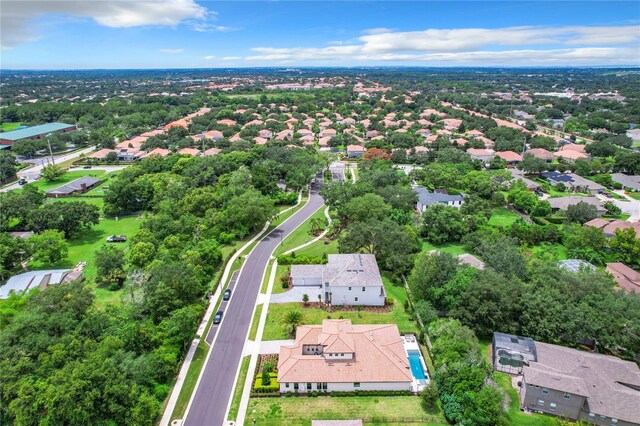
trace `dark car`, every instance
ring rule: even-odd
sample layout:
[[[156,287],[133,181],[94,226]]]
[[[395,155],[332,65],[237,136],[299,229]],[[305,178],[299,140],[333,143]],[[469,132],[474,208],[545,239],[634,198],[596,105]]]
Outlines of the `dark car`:
[[[223,299],[224,301],[228,301],[229,300],[231,295],[231,291],[230,289],[226,289],[223,295]]]
[[[23,178],[22,178],[18,180],[18,184],[21,185],[23,185],[27,183],[27,180]]]
[[[83,166],[83,169],[90,169],[93,167],[90,165],[87,165]]]
[[[127,241],[127,237],[122,235],[112,235],[108,237],[107,237],[106,241],[111,243],[114,242],[125,242]]]
[[[213,324],[220,324],[220,323],[222,319],[223,313],[222,311],[218,311],[215,315],[214,317]]]

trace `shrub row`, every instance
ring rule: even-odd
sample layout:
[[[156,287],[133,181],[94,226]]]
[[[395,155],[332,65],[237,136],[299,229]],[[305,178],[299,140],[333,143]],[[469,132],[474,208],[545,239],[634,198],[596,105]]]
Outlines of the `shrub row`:
[[[324,264],[327,260],[321,257],[317,256],[297,256],[293,253],[291,254],[278,256],[277,260],[280,265],[305,264]]]
[[[287,397],[296,396],[316,397],[321,396],[344,397],[365,396],[410,396],[414,394],[410,391],[374,390],[369,391],[361,390],[354,391],[335,391],[331,392],[325,391],[310,391],[305,393],[295,392],[287,392],[283,395]]]

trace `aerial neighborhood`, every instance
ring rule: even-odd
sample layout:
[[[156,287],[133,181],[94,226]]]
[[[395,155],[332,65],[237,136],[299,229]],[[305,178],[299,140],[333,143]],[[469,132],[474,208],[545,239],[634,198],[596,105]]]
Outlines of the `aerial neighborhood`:
[[[432,425],[640,425],[640,202],[639,75],[634,69],[474,69],[223,68],[219,69],[14,72],[2,75],[0,151],[0,424],[277,425],[427,424]]]

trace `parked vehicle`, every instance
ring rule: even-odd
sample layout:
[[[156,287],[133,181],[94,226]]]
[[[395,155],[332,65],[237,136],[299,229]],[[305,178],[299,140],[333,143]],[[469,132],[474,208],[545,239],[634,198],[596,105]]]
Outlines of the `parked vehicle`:
[[[125,242],[127,241],[127,237],[123,235],[112,235],[108,237],[107,237],[106,241],[111,243],[116,242]]]
[[[222,311],[218,311],[215,315],[214,317],[213,324],[220,324],[221,321],[223,316],[223,312]]]
[[[18,184],[21,185],[23,185],[27,183],[27,180],[23,178],[22,178],[18,180]]]
[[[229,300],[231,295],[231,291],[230,289],[226,289],[223,295],[223,299],[224,301],[228,301]]]
[[[83,166],[83,169],[90,169],[93,167],[90,165],[87,165]]]

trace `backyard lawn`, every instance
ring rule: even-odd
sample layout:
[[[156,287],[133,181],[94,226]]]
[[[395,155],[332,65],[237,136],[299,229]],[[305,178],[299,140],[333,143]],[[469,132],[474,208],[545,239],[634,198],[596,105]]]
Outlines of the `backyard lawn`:
[[[557,418],[540,414],[527,414],[521,411],[520,410],[520,405],[517,391],[512,387],[511,376],[504,373],[496,372],[494,374],[494,379],[500,388],[506,392],[510,399],[509,409],[507,413],[509,420],[509,424],[521,426],[552,426],[561,425]]]
[[[105,179],[105,172],[102,170],[81,170],[77,171],[73,171],[65,173],[61,178],[51,182],[41,179],[31,184],[41,190],[46,191],[56,188],[81,177],[86,176],[90,176],[95,177],[101,179]],[[91,194],[92,190],[88,193]]]
[[[434,250],[455,255],[466,253],[467,251],[462,244],[456,243],[447,243],[440,245],[435,245],[423,240],[422,243],[421,250],[422,252],[426,251],[428,252]]]
[[[510,225],[516,221],[520,218],[517,214],[508,209],[504,207],[498,207],[493,210],[492,215],[488,222],[489,225],[494,226],[506,227]]]
[[[0,130],[4,132],[14,130],[22,124],[19,122],[11,122],[9,123],[4,123],[0,124]]]
[[[419,397],[411,396],[378,397],[374,396],[334,397],[325,396],[316,398],[300,397],[258,398],[250,398],[247,414],[247,423],[251,424],[255,419],[255,424],[268,426],[283,425],[309,425],[311,420],[332,420],[363,419],[366,424],[383,424],[387,425],[398,424],[444,425],[448,424],[441,415],[434,415],[426,414],[421,406]]]
[[[304,308],[298,302],[275,304],[270,304],[262,340],[279,340],[288,338],[285,327],[281,324],[281,320],[287,312],[298,309],[303,314],[303,324],[321,324],[323,320],[328,318],[337,319],[351,319],[354,324],[397,324],[401,333],[417,333],[417,326],[415,321],[409,321],[409,315],[404,312],[403,304],[407,297],[404,287],[393,286],[387,278],[383,278],[388,297],[394,299],[393,311],[383,313],[348,311],[337,310],[330,313],[323,309],[317,308]]]

